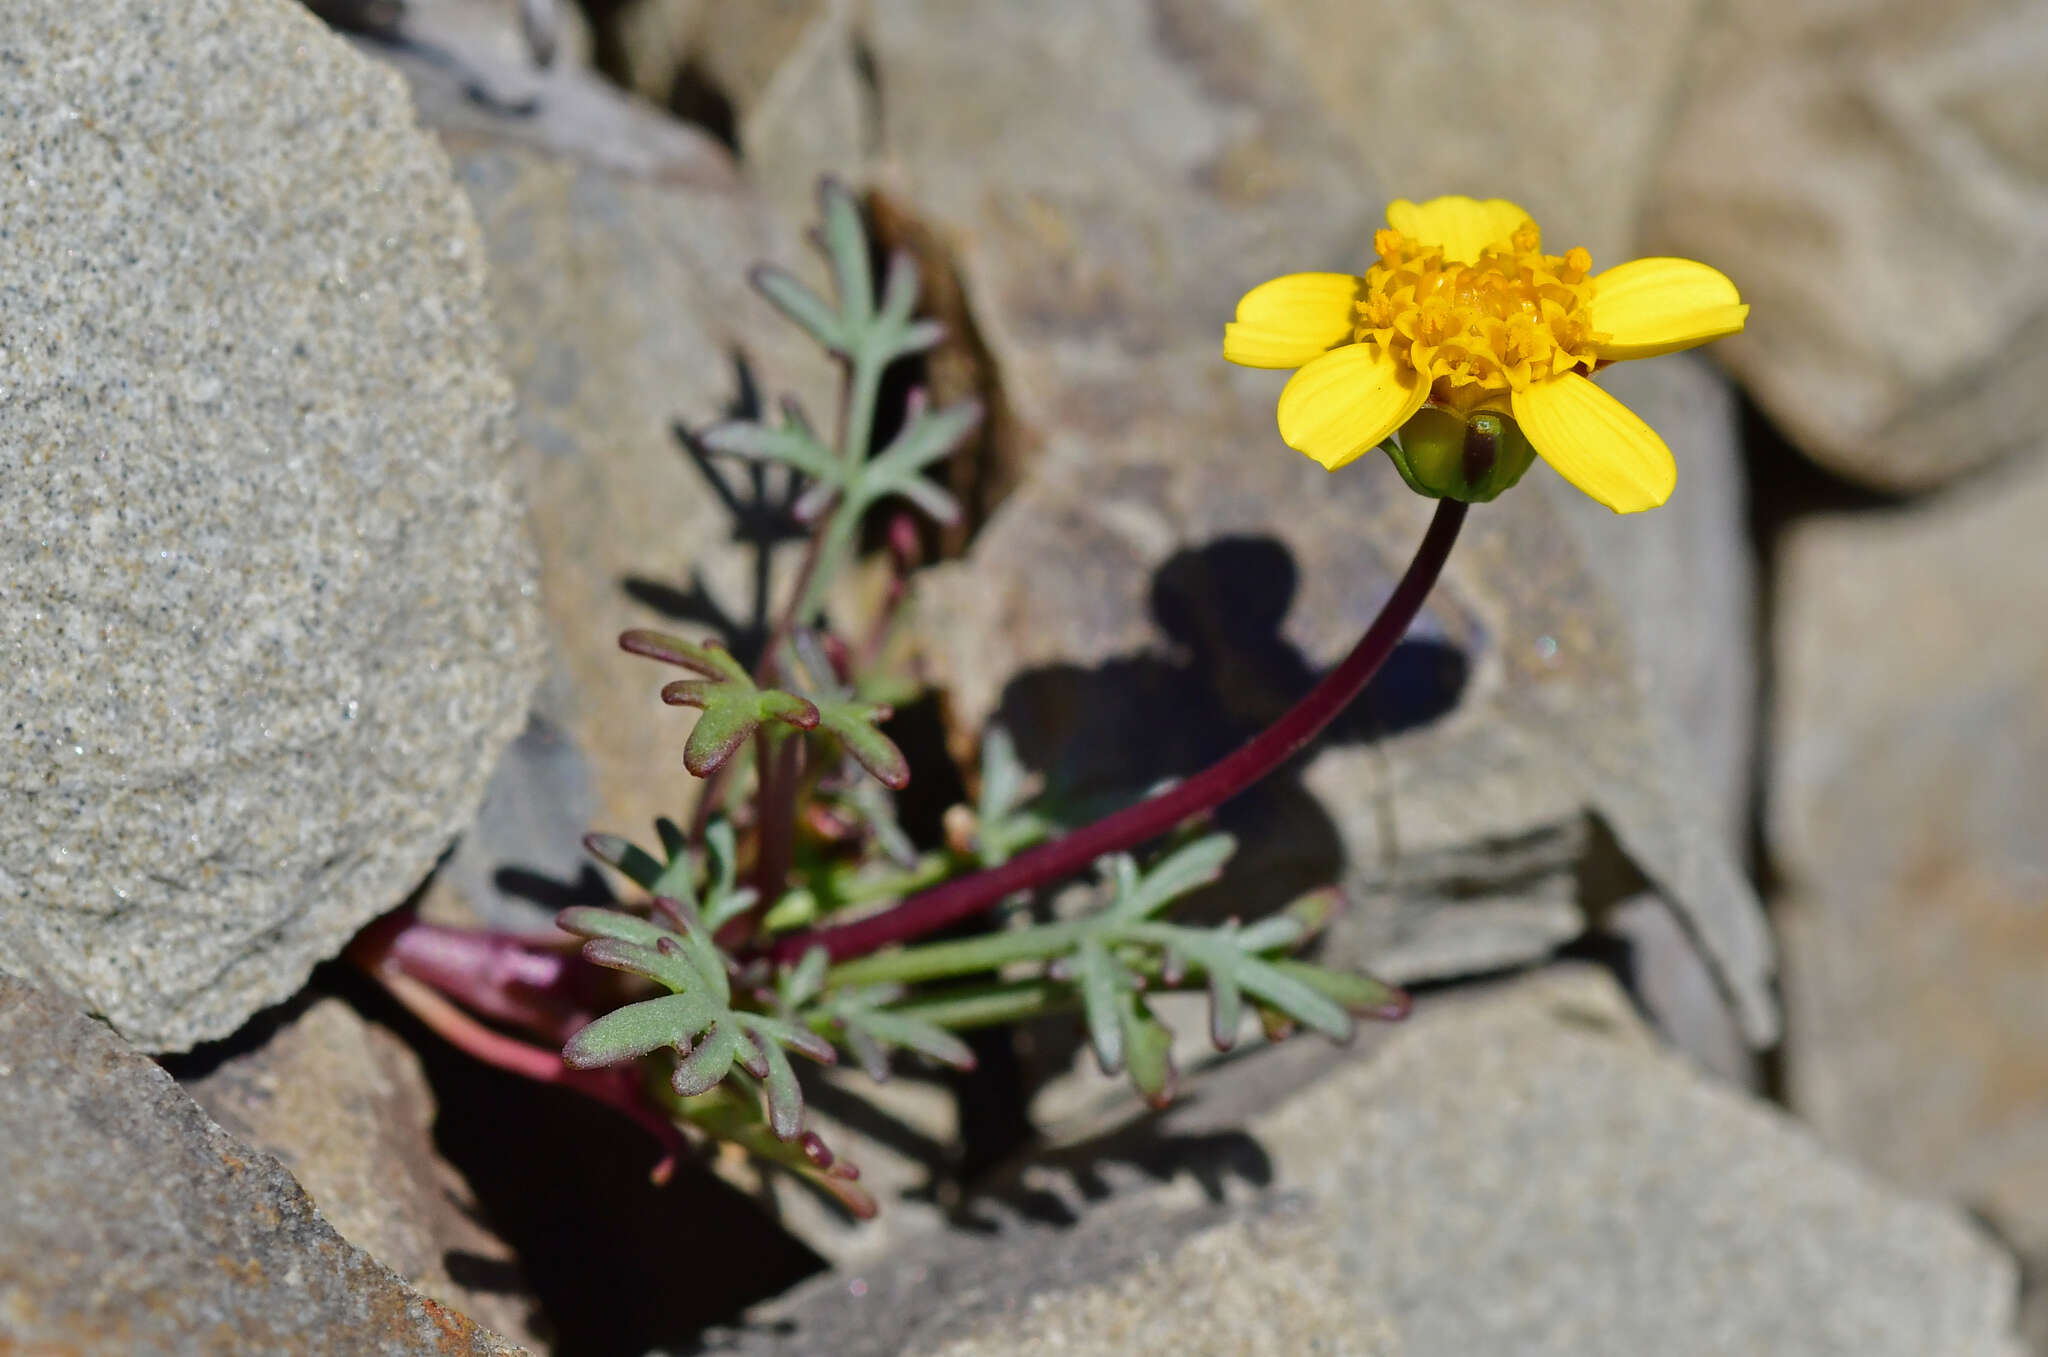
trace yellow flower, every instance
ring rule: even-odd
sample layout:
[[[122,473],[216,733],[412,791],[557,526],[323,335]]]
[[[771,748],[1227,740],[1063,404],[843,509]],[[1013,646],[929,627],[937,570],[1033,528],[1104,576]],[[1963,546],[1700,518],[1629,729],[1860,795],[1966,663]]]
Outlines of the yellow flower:
[[[1397,199],[1374,243],[1379,258],[1365,276],[1305,272],[1274,279],[1245,294],[1224,336],[1224,358],[1253,367],[1298,368],[1280,397],[1276,414],[1284,441],[1334,471],[1407,428],[1407,456],[1394,446],[1401,473],[1423,492],[1484,500],[1520,476],[1511,450],[1525,442],[1573,485],[1619,513],[1662,505],[1676,481],[1672,453],[1652,429],[1585,375],[1608,362],[1665,354],[1740,331],[1748,310],[1730,279],[1704,264],[1677,258],[1641,258],[1595,274],[1584,248],[1547,256],[1536,223],[1515,203],[1447,195],[1421,204]],[[1496,473],[1489,450],[1468,484],[1441,442],[1447,420],[1485,432],[1469,446],[1490,449],[1502,438],[1508,460]],[[1449,481],[1427,470],[1441,464]]]

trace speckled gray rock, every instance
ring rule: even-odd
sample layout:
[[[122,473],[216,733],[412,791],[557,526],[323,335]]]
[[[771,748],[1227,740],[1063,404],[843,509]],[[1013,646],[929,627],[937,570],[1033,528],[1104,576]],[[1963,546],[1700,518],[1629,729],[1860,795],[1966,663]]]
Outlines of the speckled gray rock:
[[[413,1290],[334,1231],[279,1162],[228,1137],[160,1068],[67,1002],[0,974],[0,1350],[26,1353],[165,1354],[169,1357],[317,1357],[340,1353],[379,1357],[513,1354],[523,1351]]]
[[[1981,1213],[2039,1269],[2048,1265],[2048,743],[2048,457],[2032,460],[1907,509],[1815,518],[1797,525],[1784,549],[1775,637],[1778,680],[1767,826],[1781,874],[1789,1022],[1786,1061],[1790,1102],[1831,1141],[1912,1189],[1945,1194]],[[2036,1289],[2037,1326],[2048,1332],[2048,1300]]]
[[[1196,1352],[1357,1352],[1439,1357],[1508,1352],[1544,1357],[1797,1353],[1804,1357],[2019,1357],[2011,1332],[2017,1283],[2013,1264],[1950,1209],[1897,1197],[1825,1152],[1784,1116],[1702,1079],[1657,1046],[1604,974],[1566,970],[1483,996],[1437,998],[1295,1097],[1277,1099],[1262,1067],[1299,1059],[1295,1042],[1209,1076],[1198,1097],[1117,1136],[1063,1148],[1018,1176],[1011,1207],[986,1210],[992,1232],[943,1234],[853,1271],[824,1275],[763,1310],[753,1331],[725,1336],[728,1349],[749,1354],[936,1355],[1151,1351],[1135,1335],[1191,1337]]]
[[[437,1106],[418,1055],[390,1030],[368,1022],[340,998],[321,996],[294,1010],[253,1049],[238,1051],[183,1087],[226,1132],[253,1149],[276,1156],[344,1239],[365,1251],[423,1295],[520,1342],[539,1346],[527,1320],[534,1302],[501,1279],[519,1273],[509,1247],[485,1226],[473,1193],[457,1169],[436,1152],[433,1137]],[[472,1278],[485,1271],[494,1278],[488,1290],[464,1285],[450,1271]]]
[[[414,888],[476,805],[498,750],[519,730],[536,669],[531,551],[502,450],[507,396],[483,309],[483,259],[472,219],[437,148],[414,128],[402,87],[286,0],[203,0],[171,7],[129,0],[84,10],[52,0],[20,0],[0,32],[0,472],[14,507],[0,545],[8,669],[0,763],[0,964],[75,994],[144,1047],[167,1050],[219,1035],[296,989],[311,966]]]

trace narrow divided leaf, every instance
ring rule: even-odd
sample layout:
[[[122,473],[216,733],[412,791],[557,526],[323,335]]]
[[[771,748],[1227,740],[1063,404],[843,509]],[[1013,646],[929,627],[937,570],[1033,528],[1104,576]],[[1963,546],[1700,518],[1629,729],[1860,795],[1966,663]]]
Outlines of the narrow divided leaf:
[[[699,442],[709,450],[753,461],[780,462],[818,481],[836,482],[840,474],[839,460],[817,438],[806,424],[793,419],[775,427],[749,421],[735,420],[714,425],[697,435]]]
[[[1171,1100],[1175,1078],[1171,1056],[1172,1034],[1150,1011],[1138,994],[1127,992],[1119,996],[1119,1025],[1125,1048],[1127,1071],[1134,1085],[1145,1098],[1156,1106],[1163,1106]]]
[[[975,1060],[971,1048],[951,1031],[934,1023],[884,1006],[902,997],[904,989],[896,985],[876,985],[843,990],[831,996],[822,1009],[844,1032],[847,1045],[864,1071],[879,1082],[889,1078],[888,1047],[911,1050],[937,1062],[963,1070],[975,1068]]]
[[[1405,991],[1369,975],[1332,969],[1293,959],[1275,958],[1265,963],[1276,971],[1305,985],[1339,1004],[1351,1013],[1388,1020],[1397,1020],[1406,1016],[1413,1002]]]
[[[597,1019],[574,1034],[564,1048],[563,1059],[575,1068],[591,1068],[616,1063],[648,1053],[664,1046],[677,1045],[680,1036],[694,1031],[703,1011],[694,996],[674,995],[627,1005]]]
[[[1236,847],[1235,838],[1226,834],[1211,834],[1185,845],[1157,864],[1139,880],[1130,879],[1128,889],[1122,889],[1125,879],[1134,878],[1135,868],[1119,868],[1119,897],[1112,907],[1120,918],[1128,920],[1142,919],[1156,912],[1175,899],[1215,880]]]
[[[807,333],[823,348],[834,353],[848,353],[851,348],[851,335],[840,315],[832,306],[789,273],[769,265],[757,265],[749,274],[754,287],[779,310]]]
[[[669,634],[637,629],[621,635],[620,644],[626,650],[687,668],[705,677],[671,682],[660,692],[664,703],[698,708],[702,713],[685,744],[685,767],[696,776],[705,777],[725,763],[765,721],[777,721],[805,730],[818,725],[818,710],[804,698],[778,690],[757,688],[743,666],[722,646],[712,640],[698,645]]]
[[[831,269],[843,319],[852,326],[866,326],[874,317],[874,291],[865,230],[851,192],[839,181],[827,178],[820,186],[819,194],[822,223],[817,235]]]
[[[933,463],[951,454],[980,422],[983,412],[979,401],[964,400],[939,410],[919,412],[868,465],[865,480],[870,490],[901,493],[901,485]]]
[[[877,726],[893,713],[886,705],[849,699],[819,698],[814,704],[819,726],[837,737],[850,755],[869,773],[891,790],[901,790],[910,783],[909,763],[898,747]]]
[[[560,912],[555,921],[558,928],[586,939],[609,938],[652,948],[658,939],[671,931],[659,924],[618,909],[582,905]]]
[[[1303,1023],[1338,1040],[1349,1040],[1354,1024],[1343,1006],[1306,983],[1257,958],[1244,957],[1236,964],[1232,978],[1241,989]]]
[[[1122,1025],[1118,1018],[1117,1003],[1120,976],[1115,963],[1099,938],[1085,935],[1072,957],[1073,975],[1081,995],[1084,1015],[1100,1066],[1107,1075],[1123,1069],[1124,1055]]]

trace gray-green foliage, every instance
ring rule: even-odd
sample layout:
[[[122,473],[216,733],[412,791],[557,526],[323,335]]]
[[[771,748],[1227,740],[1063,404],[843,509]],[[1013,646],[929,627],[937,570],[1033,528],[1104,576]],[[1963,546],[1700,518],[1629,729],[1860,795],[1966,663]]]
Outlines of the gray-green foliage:
[[[742,793],[735,757],[754,743],[753,815],[707,815],[698,841],[664,818],[653,852],[613,835],[591,834],[588,849],[647,893],[644,907],[566,910],[559,926],[581,938],[584,959],[628,977],[622,1002],[574,1034],[562,1053],[578,1069],[638,1062],[664,1113],[822,1182],[856,1210],[873,1210],[805,1130],[803,1096],[790,1051],[830,1065],[842,1049],[878,1080],[901,1053],[965,1069],[974,1061],[959,1031],[1078,1010],[1104,1071],[1123,1071],[1146,1096],[1162,1101],[1172,1088],[1171,1036],[1150,1001],[1162,988],[1206,987],[1214,1043],[1232,1046],[1251,1011],[1273,1032],[1299,1025],[1347,1037],[1354,1013],[1396,1011],[1399,994],[1373,981],[1292,958],[1331,912],[1335,893],[1318,892],[1248,926],[1179,924],[1165,917],[1172,906],[1218,878],[1235,845],[1223,834],[1194,839],[1143,867],[1127,853],[1100,860],[1101,905],[1084,916],[999,929],[983,936],[898,947],[834,964],[822,946],[779,968],[769,964],[777,929],[837,908],[877,906],[964,872],[1000,866],[1056,832],[1033,776],[1000,726],[984,732],[977,804],[948,812],[946,847],[920,849],[898,823],[893,795],[911,774],[903,754],[880,728],[890,709],[861,695],[903,692],[841,669],[853,647],[828,644],[821,604],[874,504],[894,496],[945,522],[959,509],[927,470],[962,445],[981,415],[972,402],[932,411],[915,396],[890,443],[870,455],[881,379],[888,366],[937,342],[939,327],[916,317],[917,268],[906,254],[891,258],[879,296],[858,211],[843,187],[825,185],[818,244],[830,268],[835,299],[827,301],[781,270],[757,269],[755,284],[781,311],[845,364],[845,405],[829,444],[792,403],[772,422],[730,420],[697,436],[702,452],[788,467],[803,485],[792,510],[814,528],[803,587],[769,633],[755,673],[721,646],[646,630],[625,633],[623,648],[691,671],[662,690],[663,700],[700,712],[684,747],[684,765],[699,777],[727,768],[723,791]],[[773,899],[739,882],[743,851],[752,874]],[[734,820],[762,827],[744,846]],[[819,841],[796,844],[807,822]]]
[[[753,281],[766,297],[819,344],[845,361],[848,371],[846,406],[836,446],[823,439],[793,400],[784,402],[777,423],[733,419],[702,432],[701,445],[716,453],[787,466],[810,483],[796,502],[796,514],[807,523],[822,519],[815,564],[793,614],[800,624],[813,619],[834,574],[845,564],[865,513],[884,498],[901,497],[940,522],[956,522],[960,509],[953,497],[926,474],[930,467],[955,452],[981,419],[981,408],[971,400],[932,410],[914,398],[901,427],[886,447],[869,456],[881,376],[891,363],[934,346],[944,335],[938,323],[914,317],[919,291],[916,261],[900,250],[891,257],[878,303],[867,238],[851,194],[831,180],[820,191],[822,227],[814,237],[830,268],[836,300],[829,303],[791,275],[768,265],[754,270]]]
[[[765,722],[779,722],[803,731],[817,727],[823,718],[819,707],[802,696],[777,689],[760,689],[745,668],[717,641],[694,643],[665,633],[635,629],[621,636],[621,648],[690,670],[703,677],[671,682],[660,691],[664,703],[697,708],[701,713],[685,745],[684,764],[691,773],[704,778],[728,761]]]

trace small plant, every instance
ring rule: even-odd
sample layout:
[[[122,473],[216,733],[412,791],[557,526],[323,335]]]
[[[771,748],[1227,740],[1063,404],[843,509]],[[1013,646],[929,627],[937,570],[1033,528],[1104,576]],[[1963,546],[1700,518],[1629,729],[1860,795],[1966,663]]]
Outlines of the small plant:
[[[895,798],[913,771],[884,728],[907,682],[886,663],[912,581],[904,548],[881,614],[835,630],[824,607],[873,514],[889,511],[900,543],[910,510],[949,523],[960,510],[927,471],[961,446],[981,416],[972,402],[934,409],[916,395],[886,447],[871,447],[884,373],[942,336],[917,314],[917,269],[905,254],[891,257],[878,295],[867,237],[851,195],[828,182],[816,238],[835,282],[832,302],[770,266],[755,270],[757,289],[844,366],[843,408],[829,442],[791,401],[772,422],[726,421],[694,436],[699,453],[784,468],[810,539],[801,570],[751,667],[716,641],[629,630],[622,649],[687,672],[660,690],[665,702],[698,712],[681,745],[684,768],[706,781],[691,831],[661,820],[652,849],[611,834],[590,834],[588,850],[637,892],[617,908],[571,908],[545,940],[434,927],[401,912],[365,931],[351,955],[439,1032],[482,1059],[584,1092],[634,1117],[664,1143],[658,1178],[692,1142],[730,1142],[827,1190],[857,1215],[876,1209],[848,1160],[807,1128],[800,1065],[850,1058],[877,1080],[901,1057],[966,1069],[974,1060],[961,1032],[1067,1011],[1079,1015],[1100,1066],[1157,1103],[1173,1096],[1172,1038],[1152,1000],[1166,990],[1206,990],[1211,1041],[1227,1050],[1254,1018],[1275,1038],[1303,1027],[1343,1041],[1358,1017],[1400,1018],[1408,1000],[1388,985],[1299,957],[1341,902],[1326,888],[1251,923],[1176,922],[1175,905],[1219,878],[1236,844],[1198,820],[1287,760],[1355,698],[1408,627],[1442,568],[1468,507],[1505,491],[1539,455],[1614,508],[1646,508],[1670,492],[1669,453],[1648,429],[1583,380],[1595,364],[1700,342],[1742,324],[1732,284],[1690,261],[1642,261],[1593,278],[1581,251],[1546,257],[1526,213],[1498,200],[1395,204],[1370,275],[1294,274],[1248,293],[1225,337],[1226,358],[1299,371],[1279,403],[1283,437],[1332,469],[1383,446],[1409,485],[1442,501],[1411,566],[1353,651],[1281,719],[1214,766],[1102,819],[1063,832],[1003,729],[982,736],[977,804],[952,808],[943,845],[920,851],[897,823]],[[1092,881],[1091,905],[1077,913],[1017,908],[1080,876]],[[1006,925],[972,936],[931,937],[1007,905]]]

